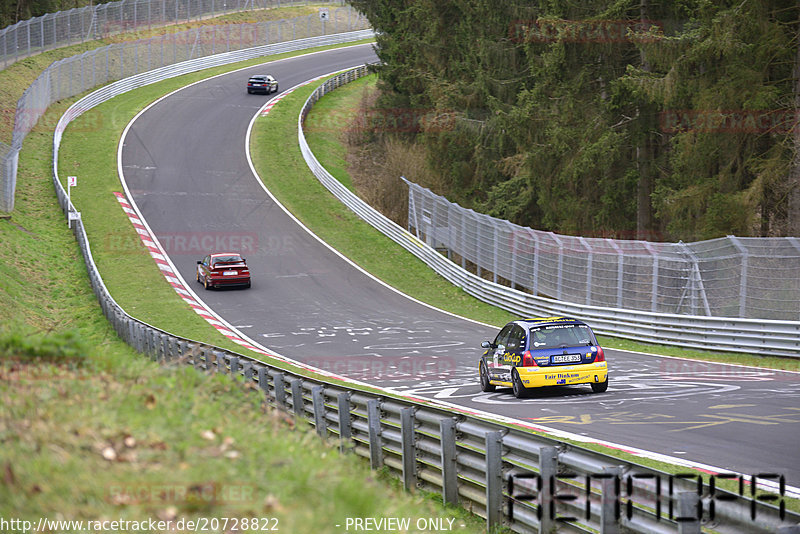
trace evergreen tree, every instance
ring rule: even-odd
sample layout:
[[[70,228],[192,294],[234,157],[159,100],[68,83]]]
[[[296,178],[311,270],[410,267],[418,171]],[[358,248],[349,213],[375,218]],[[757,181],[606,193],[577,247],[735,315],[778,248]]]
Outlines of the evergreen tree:
[[[800,204],[800,135],[793,126],[800,95],[797,3],[786,0],[728,1],[589,0],[578,3],[553,0],[495,2],[491,0],[353,0],[353,5],[365,13],[378,32],[382,96],[379,106],[423,109],[435,117],[454,117],[445,129],[434,119],[407,135],[428,147],[431,168],[446,178],[446,190],[439,191],[458,203],[522,224],[563,233],[691,240],[729,235],[798,235]]]

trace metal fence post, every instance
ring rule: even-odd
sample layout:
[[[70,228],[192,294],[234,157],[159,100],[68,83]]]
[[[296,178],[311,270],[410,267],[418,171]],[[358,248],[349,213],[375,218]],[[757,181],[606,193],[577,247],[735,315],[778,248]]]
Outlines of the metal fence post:
[[[369,435],[370,456],[371,466],[372,469],[377,469],[383,466],[383,459],[381,433],[381,411],[379,399],[372,399],[367,402],[367,408]]]
[[[452,418],[444,418],[440,422],[442,477],[442,492],[444,504],[458,505],[458,483],[457,460],[456,431],[456,421]]]
[[[490,530],[501,524],[503,515],[502,508],[502,432],[495,431],[493,432],[487,432],[485,436],[486,454],[486,518],[487,530]]]
[[[401,410],[401,440],[402,470],[403,480],[405,489],[409,491],[415,488],[417,483],[416,470],[416,455],[415,428],[414,407],[406,407]]]
[[[556,493],[555,482],[557,472],[558,452],[556,447],[549,446],[539,447],[539,473],[542,483],[542,487],[538,497],[538,503],[540,511],[540,533],[548,533],[552,531],[554,527],[554,520],[556,516],[556,503],[554,497]]]
[[[343,453],[347,452],[349,443],[352,437],[352,424],[350,412],[351,408],[350,397],[350,391],[342,391],[337,395],[338,407],[340,443],[340,451]]]
[[[324,438],[327,434],[327,425],[325,416],[324,387],[323,385],[317,385],[312,388],[312,404],[316,431],[319,436]]]

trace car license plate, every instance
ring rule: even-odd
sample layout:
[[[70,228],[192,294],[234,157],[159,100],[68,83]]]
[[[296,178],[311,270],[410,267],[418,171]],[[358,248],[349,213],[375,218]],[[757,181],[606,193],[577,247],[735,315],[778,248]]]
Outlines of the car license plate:
[[[232,276],[237,275],[237,271],[224,271],[223,274],[223,276]]]
[[[551,362],[554,363],[580,362],[582,358],[580,354],[568,354],[564,355],[555,355],[551,357]]]

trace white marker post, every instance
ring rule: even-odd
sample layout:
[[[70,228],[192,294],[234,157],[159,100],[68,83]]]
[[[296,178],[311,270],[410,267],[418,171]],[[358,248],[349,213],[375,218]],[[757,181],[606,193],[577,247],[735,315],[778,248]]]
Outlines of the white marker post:
[[[72,208],[73,208],[71,201],[71,187],[77,186],[77,176],[67,176],[67,182],[68,190],[67,188],[68,196],[68,228],[72,229],[71,228],[71,222],[73,219],[78,217],[73,217],[73,212]]]

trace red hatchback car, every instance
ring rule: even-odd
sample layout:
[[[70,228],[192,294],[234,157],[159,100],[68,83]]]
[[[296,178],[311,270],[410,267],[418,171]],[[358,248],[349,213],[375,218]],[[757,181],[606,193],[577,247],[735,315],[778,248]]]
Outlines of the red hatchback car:
[[[197,268],[196,277],[198,282],[203,284],[205,289],[209,289],[228,286],[242,286],[248,289],[251,285],[250,273],[245,260],[239,253],[215,253],[208,255],[197,263]]]

